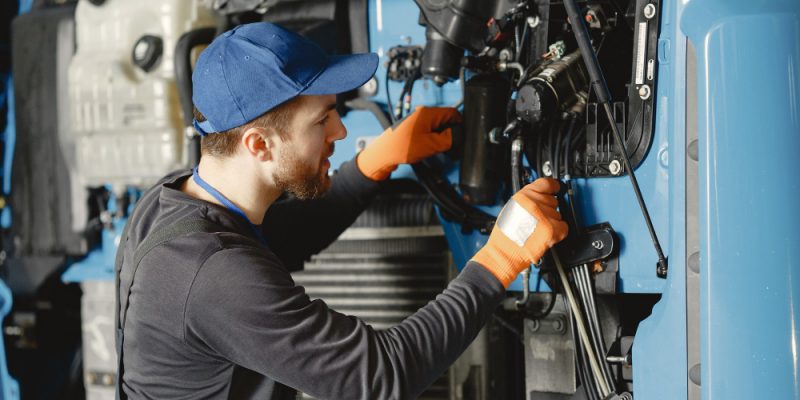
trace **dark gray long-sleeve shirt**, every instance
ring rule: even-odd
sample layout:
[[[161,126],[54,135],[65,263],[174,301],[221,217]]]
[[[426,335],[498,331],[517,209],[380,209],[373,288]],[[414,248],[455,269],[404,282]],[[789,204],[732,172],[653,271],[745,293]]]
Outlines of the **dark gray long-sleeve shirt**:
[[[379,186],[362,175],[351,161],[334,177],[330,193],[314,201],[289,200],[272,204],[261,227],[269,245],[260,246],[245,220],[222,207],[193,198],[179,191],[180,184],[192,174],[188,170],[166,177],[141,201],[130,221],[128,238],[119,248],[123,252],[120,299],[124,306],[129,293],[123,289],[131,282],[132,258],[138,244],[151,232],[188,218],[204,218],[220,226],[226,232],[186,234],[156,248],[143,258],[130,291],[125,331],[123,389],[131,399],[293,399],[294,388],[321,399],[407,399],[417,397],[463,352],[490,316],[504,295],[504,288],[488,270],[471,262],[436,299],[394,328],[378,332],[357,318],[333,311],[321,300],[310,300],[301,286],[296,285],[288,271],[301,266],[303,260],[323,249],[354,221],[374,196]]]

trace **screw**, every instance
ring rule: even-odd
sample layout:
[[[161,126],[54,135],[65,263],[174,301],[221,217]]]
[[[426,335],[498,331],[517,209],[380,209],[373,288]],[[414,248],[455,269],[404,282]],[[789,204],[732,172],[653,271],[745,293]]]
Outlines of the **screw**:
[[[535,28],[540,24],[540,20],[538,16],[531,16],[527,17],[526,21],[530,28]]]
[[[656,12],[656,8],[654,4],[650,3],[644,7],[643,13],[646,19],[651,19],[655,16]]]
[[[528,320],[526,321],[527,323],[528,329],[534,332],[539,330],[539,321],[537,320]]]
[[[647,85],[642,85],[639,89],[638,91],[639,95],[642,100],[646,100],[650,98],[651,92],[651,88]]]
[[[619,161],[617,160],[613,160],[609,163],[608,167],[611,174],[616,176],[620,174],[621,172],[621,165]]]
[[[545,176],[552,176],[552,171],[553,173],[551,166],[550,161],[546,161],[543,165],[542,167],[542,171]]]
[[[552,321],[552,325],[553,329],[557,332],[563,332],[564,330],[564,324],[562,320],[560,319],[556,319]]]

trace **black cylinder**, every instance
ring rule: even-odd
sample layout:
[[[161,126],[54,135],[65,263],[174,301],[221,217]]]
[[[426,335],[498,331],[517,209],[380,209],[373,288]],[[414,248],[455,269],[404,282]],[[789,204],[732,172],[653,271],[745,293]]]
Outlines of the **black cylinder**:
[[[528,123],[535,124],[559,111],[564,111],[576,103],[583,92],[584,98],[588,87],[588,80],[586,70],[577,50],[569,55],[545,65],[538,74],[523,85],[519,90],[515,105],[517,115]]]
[[[458,77],[464,50],[446,41],[445,39],[429,26],[426,30],[426,43],[422,58],[422,74],[430,78],[439,86]]]
[[[506,107],[509,97],[510,86],[508,81],[497,75],[478,75],[465,83],[464,107],[463,115],[464,121],[464,145],[460,175],[460,186],[464,199],[472,204],[490,205],[496,202],[498,190],[503,177],[508,176],[508,146],[494,144],[490,142],[489,135],[493,128],[502,129],[506,123]]]

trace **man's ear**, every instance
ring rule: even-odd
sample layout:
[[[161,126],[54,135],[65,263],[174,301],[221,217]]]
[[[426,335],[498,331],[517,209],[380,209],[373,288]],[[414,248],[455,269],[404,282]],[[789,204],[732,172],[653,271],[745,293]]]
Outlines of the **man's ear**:
[[[250,127],[243,132],[241,139],[241,143],[245,149],[246,152],[260,161],[267,161],[273,159],[276,151],[275,144],[275,136],[268,128],[260,127]]]

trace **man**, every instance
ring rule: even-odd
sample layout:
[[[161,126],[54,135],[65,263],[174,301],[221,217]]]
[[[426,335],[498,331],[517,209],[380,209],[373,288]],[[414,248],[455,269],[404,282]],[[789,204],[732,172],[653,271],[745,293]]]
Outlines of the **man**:
[[[516,275],[567,233],[556,209],[555,180],[540,180],[524,188],[508,204],[488,242],[441,295],[398,326],[386,331],[376,331],[356,318],[336,313],[319,300],[311,301],[288,272],[325,247],[355,220],[398,164],[413,162],[450,148],[450,129],[437,133],[437,128],[460,117],[454,109],[420,108],[395,127],[389,129],[330,179],[328,172],[334,142],[347,134],[335,109],[335,94],[357,88],[373,76],[378,60],[374,54],[328,57],[315,44],[272,24],[258,23],[240,26],[218,37],[200,56],[193,75],[195,126],[203,136],[201,160],[197,169],[168,175],[143,197],[129,221],[118,256],[121,363],[118,389],[129,398],[293,399],[295,388],[321,399],[413,399],[444,372],[473,339],[504,296],[505,289]],[[200,221],[205,228],[184,229],[188,221]],[[292,200],[276,201],[285,191],[293,195]]]

